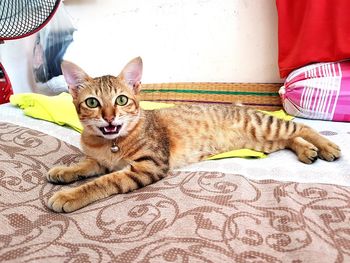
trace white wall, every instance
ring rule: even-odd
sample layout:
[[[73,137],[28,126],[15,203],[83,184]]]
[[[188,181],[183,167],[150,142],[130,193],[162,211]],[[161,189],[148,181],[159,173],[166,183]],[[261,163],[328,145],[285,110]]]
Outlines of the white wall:
[[[76,63],[93,76],[104,74],[118,74],[122,67],[132,58],[141,55],[144,61],[144,83],[165,82],[190,82],[194,81],[209,82],[282,82],[278,76],[277,57],[277,13],[274,0],[130,0],[126,1],[118,0],[66,0],[64,3],[78,30],[75,35],[75,40],[66,54],[66,58]],[[17,78],[16,69],[19,63],[25,64],[25,58],[18,50],[27,50],[19,43],[11,47],[6,45],[1,47],[2,61],[6,60],[6,68],[9,74]],[[16,90],[22,90],[26,85],[19,85],[16,81],[12,81]]]

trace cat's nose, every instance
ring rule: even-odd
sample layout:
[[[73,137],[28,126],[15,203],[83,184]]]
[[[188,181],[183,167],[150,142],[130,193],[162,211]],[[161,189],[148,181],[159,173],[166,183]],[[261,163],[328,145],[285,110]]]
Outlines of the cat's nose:
[[[115,118],[114,116],[103,116],[103,119],[109,123],[112,123]]]

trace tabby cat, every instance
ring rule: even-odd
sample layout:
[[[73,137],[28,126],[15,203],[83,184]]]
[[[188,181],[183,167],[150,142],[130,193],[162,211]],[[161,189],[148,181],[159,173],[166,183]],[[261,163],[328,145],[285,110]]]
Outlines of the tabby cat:
[[[142,72],[142,59],[138,57],[129,62],[118,76],[106,76],[91,78],[80,68],[72,63],[66,61],[62,63],[62,69],[84,130],[81,136],[81,146],[87,157],[79,163],[70,167],[54,167],[47,174],[48,181],[55,183],[68,183],[81,179],[99,175],[103,175],[80,186],[55,193],[48,201],[48,207],[57,212],[72,212],[95,201],[115,194],[126,193],[158,181],[166,176],[169,170],[202,160],[211,155],[235,149],[248,148],[268,153],[287,148],[295,152],[299,160],[309,165],[319,157],[327,161],[333,161],[340,157],[340,148],[308,126],[290,121],[285,121],[246,107],[230,105],[183,105],[172,108],[150,111],[141,110],[139,104],[140,83]]]

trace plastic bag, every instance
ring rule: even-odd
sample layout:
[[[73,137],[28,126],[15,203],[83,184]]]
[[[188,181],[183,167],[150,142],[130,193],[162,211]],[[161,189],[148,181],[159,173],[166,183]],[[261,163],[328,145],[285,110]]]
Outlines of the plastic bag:
[[[62,74],[61,68],[60,66],[66,50],[73,40],[73,34],[76,29],[75,29],[71,20],[64,7],[63,2],[61,4],[50,22],[37,34],[33,52],[33,72],[37,90],[38,92],[49,95],[61,93],[68,90],[67,85]]]
[[[304,118],[315,119],[350,122],[350,61],[341,61],[343,62],[320,63],[309,65],[298,69],[289,74],[284,85],[279,92],[282,99],[284,109],[288,114]]]

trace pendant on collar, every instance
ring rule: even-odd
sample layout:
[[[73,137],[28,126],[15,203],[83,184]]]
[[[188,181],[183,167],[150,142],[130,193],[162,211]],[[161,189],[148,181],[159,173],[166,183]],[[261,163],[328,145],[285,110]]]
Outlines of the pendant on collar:
[[[113,139],[112,145],[110,149],[112,153],[115,153],[119,151],[119,147],[116,145],[116,141],[114,140]]]

